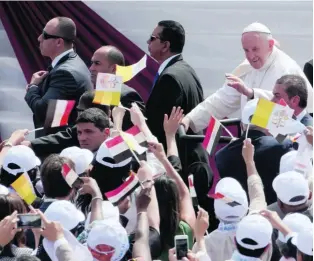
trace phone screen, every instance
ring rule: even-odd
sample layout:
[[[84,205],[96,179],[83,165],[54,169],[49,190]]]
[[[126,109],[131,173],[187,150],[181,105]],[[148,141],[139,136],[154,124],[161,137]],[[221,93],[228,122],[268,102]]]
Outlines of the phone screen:
[[[180,260],[184,257],[187,257],[188,249],[188,244],[187,239],[176,239],[176,255],[178,260]]]
[[[17,223],[17,227],[20,228],[41,228],[42,224],[40,215],[36,214],[20,214],[16,216],[19,218],[17,219],[19,219]]]

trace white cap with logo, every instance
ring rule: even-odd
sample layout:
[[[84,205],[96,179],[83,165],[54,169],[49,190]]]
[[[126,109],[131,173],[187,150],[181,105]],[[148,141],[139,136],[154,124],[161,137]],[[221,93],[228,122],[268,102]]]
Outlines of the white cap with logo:
[[[272,186],[277,195],[277,197],[282,203],[293,206],[303,204],[308,200],[309,196],[309,187],[308,182],[303,175],[295,171],[289,171],[284,173],[279,174],[273,181]]]
[[[231,221],[237,222],[241,220],[247,213],[248,209],[248,201],[246,192],[243,189],[240,183],[233,178],[227,177],[220,180],[217,184],[215,189],[215,193],[219,193],[224,195],[229,199],[234,200],[241,205],[231,205],[227,202],[221,199],[214,200],[215,213],[218,218],[224,221]]]
[[[69,158],[70,159],[74,162],[75,166],[75,170],[79,176],[80,175],[82,174],[90,167],[88,166],[92,163],[94,156],[92,152],[86,149],[82,149],[78,147],[74,146],[73,147],[69,147],[63,150],[60,154],[60,156]]]

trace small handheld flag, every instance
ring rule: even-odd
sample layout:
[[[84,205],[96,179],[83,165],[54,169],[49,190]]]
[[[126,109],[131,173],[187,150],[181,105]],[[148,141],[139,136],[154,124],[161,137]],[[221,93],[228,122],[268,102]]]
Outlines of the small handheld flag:
[[[44,128],[51,128],[56,127],[65,126],[68,124],[68,120],[72,110],[75,104],[75,100],[49,100],[48,105],[47,113],[46,114],[46,118],[44,126]]]
[[[204,140],[202,146],[203,144],[203,146],[209,154],[211,156],[212,156],[219,141],[221,135],[222,127],[221,123],[216,119],[213,117],[211,117],[209,123]]]
[[[113,74],[103,73],[99,73],[97,74],[96,87],[95,96],[93,102],[93,103],[97,104],[110,105],[114,105],[118,106],[120,102],[121,94],[122,81],[122,77]]]
[[[105,195],[110,202],[115,206],[116,206],[124,199],[133,192],[137,188],[140,186],[140,182],[137,177],[136,175],[132,174],[125,180],[125,182],[117,188],[113,190],[106,193],[105,194]]]
[[[140,60],[136,63],[132,65],[126,66],[122,66],[116,65],[116,75],[120,76],[122,77],[122,81],[123,83],[128,81],[132,79],[134,77],[142,70],[145,68],[146,68],[147,55],[145,54],[141,60]]]
[[[77,173],[72,169],[70,167],[68,164],[64,163],[62,167],[62,174],[65,180],[70,187],[76,188],[80,188],[83,183],[83,182],[79,177]]]
[[[188,178],[189,188],[190,194],[192,201],[194,207],[198,207],[199,206],[196,192],[194,185],[194,178],[193,174],[189,175]]]
[[[14,181],[11,185],[20,197],[29,205],[30,205],[35,201],[36,197],[33,187],[26,173],[23,173],[18,179]]]
[[[226,202],[226,204],[227,204],[232,207],[240,205],[242,205],[236,201],[233,200],[220,193],[216,193],[214,194],[208,194],[208,196],[216,200],[222,200]]]

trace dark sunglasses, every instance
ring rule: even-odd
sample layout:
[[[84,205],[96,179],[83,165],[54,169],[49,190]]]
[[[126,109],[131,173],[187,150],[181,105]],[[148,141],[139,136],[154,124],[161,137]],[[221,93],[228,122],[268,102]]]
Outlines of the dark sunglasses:
[[[151,35],[149,39],[150,42],[152,42],[157,39],[160,39],[160,37],[152,35]]]
[[[67,38],[55,35],[48,34],[47,32],[43,30],[42,32],[42,36],[44,40],[53,39],[58,39],[60,38],[65,40],[68,41],[72,42],[74,40],[67,39]]]

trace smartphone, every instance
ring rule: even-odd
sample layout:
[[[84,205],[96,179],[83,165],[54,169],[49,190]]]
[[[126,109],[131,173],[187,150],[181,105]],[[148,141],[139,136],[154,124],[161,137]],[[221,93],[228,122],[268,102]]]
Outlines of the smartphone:
[[[36,214],[18,214],[17,216],[18,220],[17,225],[18,228],[40,228],[42,227],[42,223],[40,215]]]
[[[186,235],[176,235],[174,241],[175,239],[175,243],[176,255],[177,260],[182,260],[183,257],[187,257],[188,249],[188,236]]]

